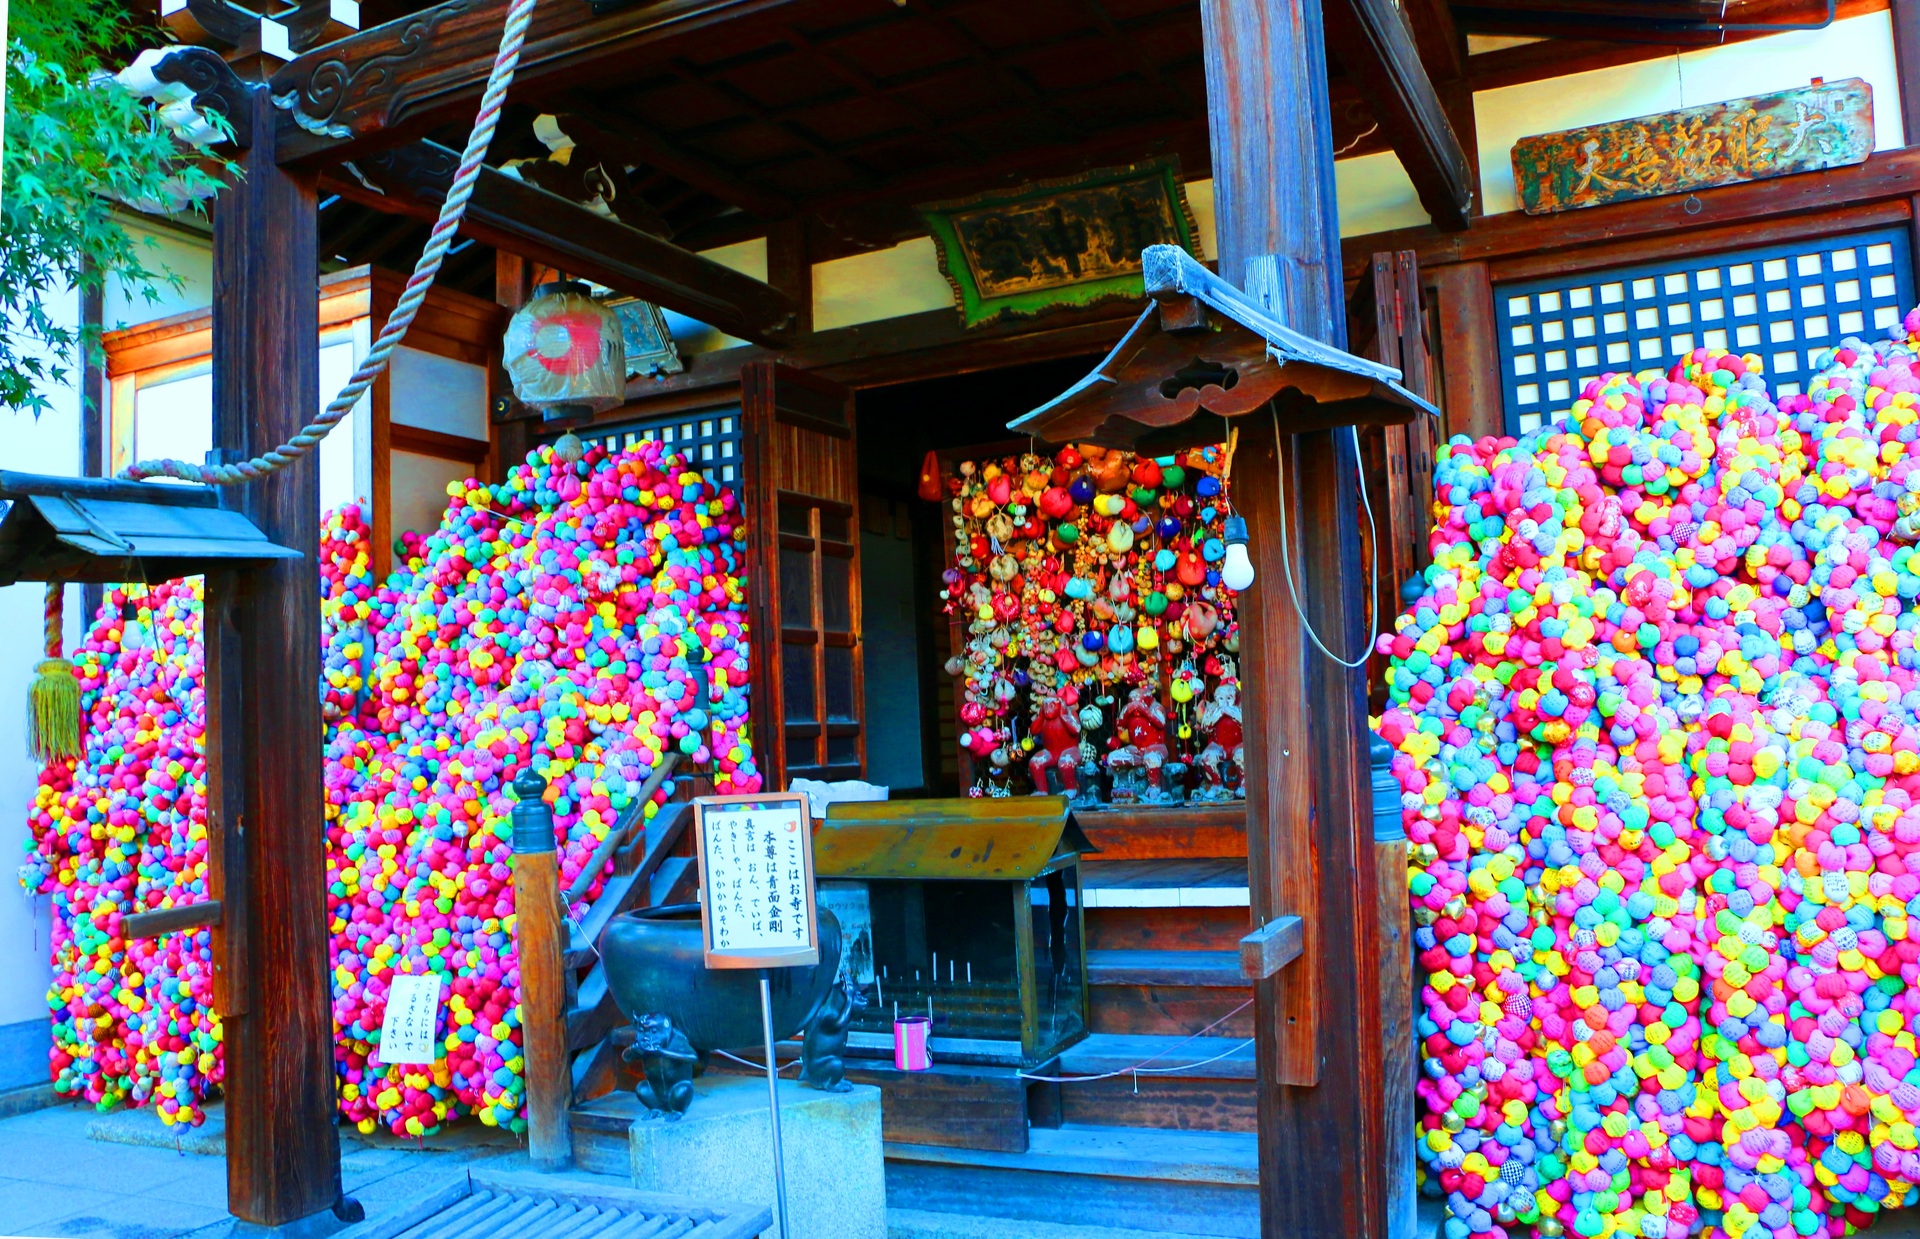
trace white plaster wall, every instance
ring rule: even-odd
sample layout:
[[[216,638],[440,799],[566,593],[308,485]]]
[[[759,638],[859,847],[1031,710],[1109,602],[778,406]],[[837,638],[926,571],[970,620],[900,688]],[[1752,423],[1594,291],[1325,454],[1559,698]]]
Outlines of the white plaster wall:
[[[813,266],[814,328],[819,331],[934,309],[952,309],[954,294],[939,266],[936,248],[931,237],[922,237],[885,249],[850,256]]]
[[[180,313],[204,309],[212,303],[211,238],[171,230],[130,224],[127,231],[133,236],[143,263],[151,270],[164,276],[170,272],[181,280],[177,289],[164,279],[156,282],[156,298],[151,300],[110,281],[103,298],[103,318],[106,331],[149,322]]]
[[[1876,149],[1892,149],[1904,144],[1890,14],[1884,11],[1838,21],[1824,31],[1794,32],[1718,47],[1700,49],[1677,56],[1475,93],[1475,110],[1485,214],[1519,210],[1510,157],[1512,145],[1521,137],[1807,85],[1813,77],[1865,79],[1874,90]]]
[[[29,837],[26,817],[37,787],[37,766],[26,757],[25,699],[37,662],[43,657],[42,628],[44,585],[23,582],[0,589],[0,712],[0,960],[0,1026],[47,1018],[46,992],[49,982],[49,896],[28,896],[18,884],[17,874]],[[77,386],[70,384],[43,390],[53,407],[37,416],[0,409],[0,443],[4,443],[8,469],[70,476],[79,472],[79,411]],[[49,316],[67,325],[78,325],[78,295],[65,291],[47,298]],[[66,640],[69,651],[82,632],[80,588],[68,587],[66,597]],[[15,1077],[21,1065],[0,1062],[0,1076]]]
[[[693,355],[735,346],[745,342],[686,315],[663,308],[663,315],[670,335],[683,355]],[[701,252],[703,257],[764,282],[767,272],[767,241],[762,237]]]

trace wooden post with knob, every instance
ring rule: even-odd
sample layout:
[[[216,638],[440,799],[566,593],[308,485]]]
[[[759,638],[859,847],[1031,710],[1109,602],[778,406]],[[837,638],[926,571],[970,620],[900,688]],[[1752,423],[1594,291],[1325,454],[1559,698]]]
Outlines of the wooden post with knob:
[[[567,1046],[564,911],[561,906],[552,812],[544,800],[547,781],[529,767],[513,781],[520,802],[512,810],[515,917],[525,1063],[527,1122],[530,1161],[535,1169],[549,1172],[567,1169],[572,1161],[568,1113],[572,1098]]]

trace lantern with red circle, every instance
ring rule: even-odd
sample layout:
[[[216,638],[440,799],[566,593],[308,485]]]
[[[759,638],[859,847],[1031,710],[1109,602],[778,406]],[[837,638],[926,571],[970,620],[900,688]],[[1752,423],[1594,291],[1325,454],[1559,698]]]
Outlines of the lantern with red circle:
[[[532,299],[512,316],[503,341],[504,362],[518,400],[528,407],[540,409],[548,422],[574,421],[625,402],[626,362],[622,332],[617,317],[593,297],[586,285],[570,280],[540,285]]]

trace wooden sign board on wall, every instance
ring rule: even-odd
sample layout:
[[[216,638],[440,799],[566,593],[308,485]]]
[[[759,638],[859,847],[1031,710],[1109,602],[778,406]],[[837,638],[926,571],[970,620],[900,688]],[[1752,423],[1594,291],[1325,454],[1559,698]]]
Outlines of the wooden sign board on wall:
[[[1141,253],[1149,245],[1172,244],[1197,254],[1197,228],[1186,198],[1177,160],[1162,159],[978,194],[964,199],[924,204],[916,208],[927,225],[966,328],[1007,316],[1030,316],[1059,306],[1082,306],[1114,297],[1142,297]]]
[[[1631,199],[1660,196],[1865,162],[1875,146],[1871,87],[1862,79],[1852,78],[1641,117],[1523,138],[1515,143],[1510,156],[1523,209],[1530,214],[1544,214]]]

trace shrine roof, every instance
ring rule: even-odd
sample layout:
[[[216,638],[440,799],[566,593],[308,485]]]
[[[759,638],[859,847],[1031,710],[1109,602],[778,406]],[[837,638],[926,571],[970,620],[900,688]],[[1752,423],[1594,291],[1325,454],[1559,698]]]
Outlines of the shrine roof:
[[[1342,425],[1404,423],[1422,415],[1438,416],[1438,409],[1402,386],[1400,370],[1347,352],[1283,325],[1269,305],[1282,302],[1284,283],[1272,258],[1255,270],[1271,292],[1259,299],[1218,276],[1177,245],[1154,245],[1143,250],[1144,286],[1150,301],[1128,332],[1093,371],[1053,400],[1008,424],[1011,430],[1052,443],[1085,442],[1149,452],[1176,445],[1223,440],[1228,420],[1273,407],[1280,426],[1291,433]]]
[[[299,551],[272,543],[242,512],[212,506],[217,500],[210,488],[56,477],[0,472],[0,502],[5,504],[5,517],[0,519],[0,583],[33,580],[94,582],[159,581],[200,573],[213,565],[300,557]]]

